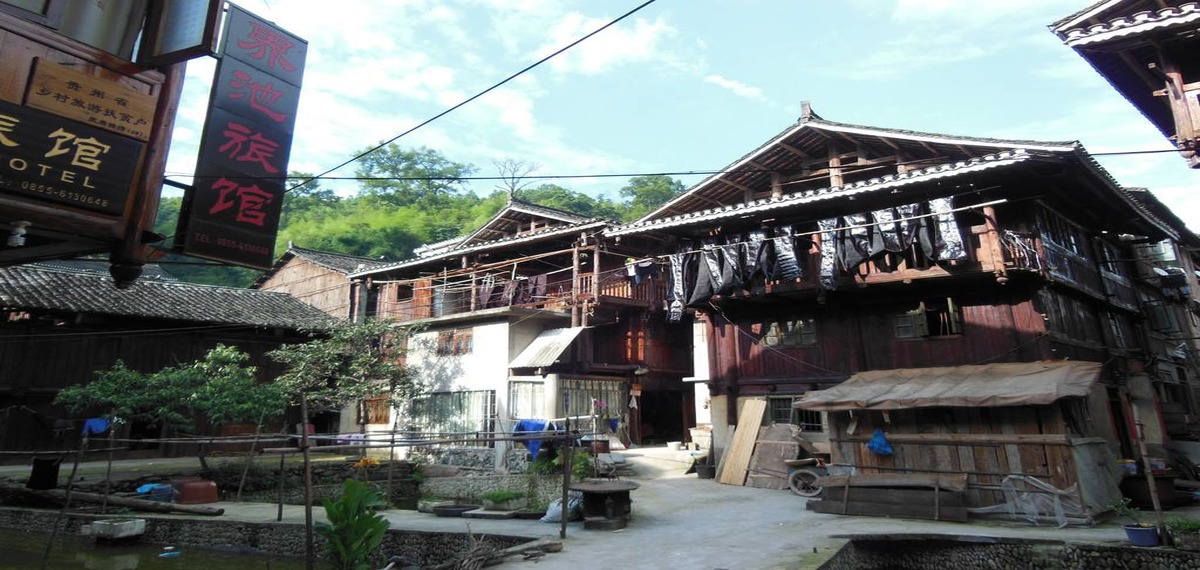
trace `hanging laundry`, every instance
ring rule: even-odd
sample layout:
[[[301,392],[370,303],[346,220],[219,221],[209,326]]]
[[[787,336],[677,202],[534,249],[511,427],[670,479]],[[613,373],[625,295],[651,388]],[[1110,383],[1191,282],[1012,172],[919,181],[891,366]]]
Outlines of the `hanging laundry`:
[[[837,246],[836,231],[838,224],[838,218],[830,218],[818,221],[821,255],[819,277],[819,282],[823,288],[834,291],[837,287]]]
[[[685,261],[683,253],[676,253],[668,256],[670,267],[668,277],[669,283],[667,293],[667,322],[679,322],[682,318],[685,295],[684,272],[684,265]]]
[[[775,257],[773,273],[776,280],[794,280],[803,276],[803,271],[798,262],[795,250],[795,243],[792,235],[793,229],[791,225],[775,228],[775,236],[772,240]]]
[[[929,203],[930,212],[937,215],[934,217],[935,251],[934,259],[945,260],[959,260],[967,258],[964,244],[952,211],[953,205],[951,197],[933,199]]]
[[[100,434],[105,432],[109,429],[110,423],[107,418],[91,418],[86,420],[83,425],[83,435],[96,434]]]
[[[728,293],[729,289],[724,276],[724,270],[721,263],[721,253],[718,247],[715,239],[707,239],[702,242],[701,254],[701,262],[707,266],[708,272],[709,283],[712,295],[719,295]]]
[[[741,236],[729,236],[725,245],[719,245],[722,259],[722,272],[723,280],[727,285],[731,293],[734,289],[744,288],[742,260],[742,250],[744,249]]]
[[[757,278],[761,276],[764,280],[770,280],[770,266],[765,262],[769,259],[768,244],[764,230],[756,230],[748,233],[746,237],[745,260],[743,278],[744,288],[751,289]]]
[[[920,227],[920,219],[912,219],[921,214],[921,208],[920,204],[914,203],[898,206],[896,209],[900,231],[901,245],[903,249],[907,249],[913,245]]]
[[[713,294],[711,267],[707,258],[711,255],[711,251],[694,251],[686,253],[684,258],[688,260],[685,266],[685,281],[690,287],[690,292],[687,297],[687,306],[703,304],[709,300]],[[686,273],[688,268],[694,268],[692,273]]]
[[[873,249],[879,248],[885,251],[894,252],[900,252],[905,249],[900,228],[896,222],[896,211],[891,207],[870,212],[875,224],[875,234],[878,238],[871,240],[881,242],[877,245],[873,244]]]
[[[659,278],[661,274],[660,268],[657,262],[652,259],[646,259],[637,262],[634,267],[636,276],[639,282],[649,279]]]
[[[851,270],[871,257],[871,249],[868,228],[869,223],[868,215],[860,213],[844,216],[842,220],[845,227],[841,232],[841,237],[838,241],[838,255],[844,269]]]
[[[495,279],[494,275],[488,274],[481,279],[478,288],[478,304],[481,309],[489,307],[496,287]]]
[[[532,301],[535,301],[545,299],[547,294],[547,286],[548,276],[545,274],[537,274],[529,277],[528,284],[528,291]]]

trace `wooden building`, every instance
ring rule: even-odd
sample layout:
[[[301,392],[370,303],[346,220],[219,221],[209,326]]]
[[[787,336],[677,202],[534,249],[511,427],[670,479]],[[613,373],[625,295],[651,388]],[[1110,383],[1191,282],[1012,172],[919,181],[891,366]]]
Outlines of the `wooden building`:
[[[512,199],[486,223],[462,237],[418,248],[413,259],[365,266],[339,278],[332,269],[312,267],[294,272],[277,271],[257,284],[263,289],[282,290],[313,303],[306,290],[337,291],[345,300],[362,309],[347,312],[356,318],[373,317],[421,327],[410,340],[406,363],[413,368],[424,393],[398,416],[402,427],[433,433],[511,432],[521,419],[560,420],[570,417],[589,432],[604,419],[618,420],[619,435],[632,443],[682,441],[694,423],[692,391],[681,379],[691,374],[689,322],[666,323],[662,303],[667,288],[658,264],[636,265],[636,238],[620,248],[600,241],[600,233],[614,224]],[[507,443],[460,452],[477,454],[480,464],[505,467]],[[392,430],[390,412],[368,413],[371,431]],[[342,431],[359,431],[351,414],[343,414]],[[304,253],[285,263],[296,266]],[[324,279],[343,280],[337,287]]]
[[[1156,307],[1190,308],[1190,297],[1140,273],[1138,267],[1167,272],[1137,253],[1162,243],[1191,243],[1196,237],[1121,187],[1075,142],[1047,142],[955,136],[839,123],[819,118],[806,103],[802,117],[770,140],[639,221],[606,231],[607,238],[652,237],[662,244],[654,254],[670,264],[669,316],[694,314],[705,344],[696,346],[708,368],[695,374],[708,385],[718,449],[724,451],[742,399],[767,399],[767,421],[798,423],[809,439],[827,445],[833,460],[863,470],[968,474],[975,506],[991,505],[997,495],[979,490],[1012,475],[1039,477],[1060,490],[1085,485],[1088,505],[1094,507],[1115,489],[1117,458],[1137,456],[1132,435],[1140,417],[1155,454],[1168,439],[1159,412],[1163,383],[1195,386],[1195,359],[1165,360],[1156,356],[1179,345],[1182,330],[1154,335]],[[1024,366],[1067,361],[1089,364],[1085,390],[1034,405],[988,396],[972,366]],[[989,404],[908,403],[899,391],[888,398],[895,405],[881,411],[849,398],[833,405],[815,398],[865,374],[883,374],[877,382],[902,392],[901,378],[927,376],[947,368]],[[873,427],[882,427],[904,444],[887,458],[862,452]],[[1194,414],[1195,400],[1184,396],[1180,404]],[[1097,462],[1112,471],[1096,478]]]
[[[1065,44],[1073,49],[1144,115],[1170,141],[1176,146],[1192,168],[1200,168],[1197,144],[1200,137],[1200,29],[1200,4],[1182,0],[1101,0],[1052,24],[1050,28]]]
[[[80,421],[52,403],[60,388],[90,381],[97,370],[110,369],[118,359],[134,370],[152,372],[201,358],[218,343],[235,346],[248,354],[262,381],[273,380],[282,369],[264,354],[284,343],[303,340],[298,330],[329,324],[330,317],[286,294],[177,282],[151,265],[141,279],[127,289],[114,289],[102,263],[78,261],[32,264],[0,269],[0,301],[3,317],[0,321],[0,451],[67,450],[78,445]],[[159,437],[156,427],[136,423],[125,427],[128,436]],[[169,451],[150,445],[149,453]],[[195,449],[181,449],[180,453],[194,453]]]

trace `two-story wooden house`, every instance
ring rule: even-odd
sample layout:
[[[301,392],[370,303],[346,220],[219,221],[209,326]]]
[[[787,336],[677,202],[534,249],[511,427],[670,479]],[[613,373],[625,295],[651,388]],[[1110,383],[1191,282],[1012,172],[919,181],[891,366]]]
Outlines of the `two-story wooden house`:
[[[971,477],[971,506],[986,506],[1001,500],[1000,485],[1010,475],[1035,477],[1058,489],[1077,489],[1085,505],[1102,505],[1115,491],[1116,475],[1096,475],[1096,463],[1115,470],[1117,457],[1136,457],[1135,424],[1144,424],[1152,445],[1165,439],[1154,383],[1166,376],[1152,345],[1180,342],[1144,334],[1150,308],[1170,294],[1138,278],[1133,260],[1138,245],[1196,239],[1178,224],[1168,223],[1110,177],[1078,143],[988,139],[844,124],[820,119],[806,104],[800,121],[641,220],[606,232],[609,239],[654,238],[661,246],[653,253],[669,264],[668,318],[695,314],[709,370],[695,374],[708,384],[718,450],[728,444],[730,427],[739,423],[739,400],[767,398],[767,421],[798,422],[810,439],[827,442],[833,460],[865,471],[963,473]],[[885,457],[867,451],[866,443],[878,426],[892,437],[896,453]],[[1190,384],[1195,370],[1170,368]]]
[[[657,263],[636,264],[643,247],[635,238],[623,245],[603,242],[600,236],[612,223],[513,199],[481,227],[462,237],[418,248],[413,258],[399,262],[368,265],[346,272],[315,262],[311,251],[282,262],[298,266],[295,272],[278,268],[256,285],[267,290],[286,290],[304,299],[316,288],[334,293],[341,300],[330,303],[350,308],[342,317],[386,319],[421,328],[409,340],[406,363],[413,369],[424,393],[397,416],[368,412],[369,432],[393,430],[392,419],[405,431],[443,435],[480,434],[480,442],[444,448],[454,462],[504,468],[509,443],[484,441],[489,434],[511,434],[518,420],[564,420],[569,417],[585,434],[612,421],[625,442],[681,441],[694,422],[692,390],[681,379],[691,375],[690,322],[665,323],[661,304],[667,288]],[[358,431],[354,416],[343,413],[342,431]]]

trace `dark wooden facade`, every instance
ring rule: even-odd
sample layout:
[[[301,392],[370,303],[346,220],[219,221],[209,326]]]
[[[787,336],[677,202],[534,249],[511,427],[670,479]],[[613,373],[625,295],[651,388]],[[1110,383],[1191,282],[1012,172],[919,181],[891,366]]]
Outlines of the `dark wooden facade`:
[[[1195,359],[1169,349],[1188,336],[1181,327],[1172,334],[1155,334],[1156,310],[1190,315],[1190,302],[1161,275],[1181,273],[1141,254],[1146,245],[1188,243],[1196,237],[1175,220],[1153,213],[1100,169],[1077,144],[969,138],[841,124],[823,120],[807,109],[800,122],[641,221],[609,231],[610,236],[652,235],[666,243],[655,254],[696,256],[723,246],[756,247],[754,231],[777,237],[772,246],[790,248],[799,269],[785,279],[758,276],[743,285],[689,298],[689,310],[709,328],[708,380],[718,436],[737,422],[738,398],[787,398],[834,386],[860,371],[1067,359],[1105,363],[1092,397],[1048,406],[974,409],[926,408],[895,411],[887,424],[878,411],[856,414],[857,436],[846,433],[852,422],[846,412],[829,412],[827,433],[833,460],[871,471],[971,473],[973,507],[993,504],[1000,477],[1025,473],[1065,490],[1079,481],[1080,472],[1106,456],[1115,475],[1115,457],[1132,457],[1135,410],[1145,423],[1153,454],[1166,455],[1162,447],[1169,439],[1160,409],[1164,383],[1182,386],[1177,405],[1194,412]],[[929,209],[911,219],[937,220],[934,238],[881,248],[907,205],[929,201]],[[897,454],[884,458],[863,451],[872,427],[882,426],[900,439]],[[938,236],[961,240],[961,252],[938,258]],[[1155,392],[1146,396],[1134,384],[1144,371]],[[1180,422],[1170,436],[1188,437],[1196,426]],[[714,267],[729,260],[718,255],[701,259]],[[1078,404],[1090,413],[1063,413]],[[1115,489],[1102,481],[1090,489]]]

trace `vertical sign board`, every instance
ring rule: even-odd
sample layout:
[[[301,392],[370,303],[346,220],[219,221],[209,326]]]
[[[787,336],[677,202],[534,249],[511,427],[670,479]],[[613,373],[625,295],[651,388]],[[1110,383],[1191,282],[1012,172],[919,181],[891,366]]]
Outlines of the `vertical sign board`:
[[[307,43],[230,4],[207,120],[203,132],[193,188],[186,193],[175,245],[182,253],[248,267],[266,269],[272,265],[294,126]]]

